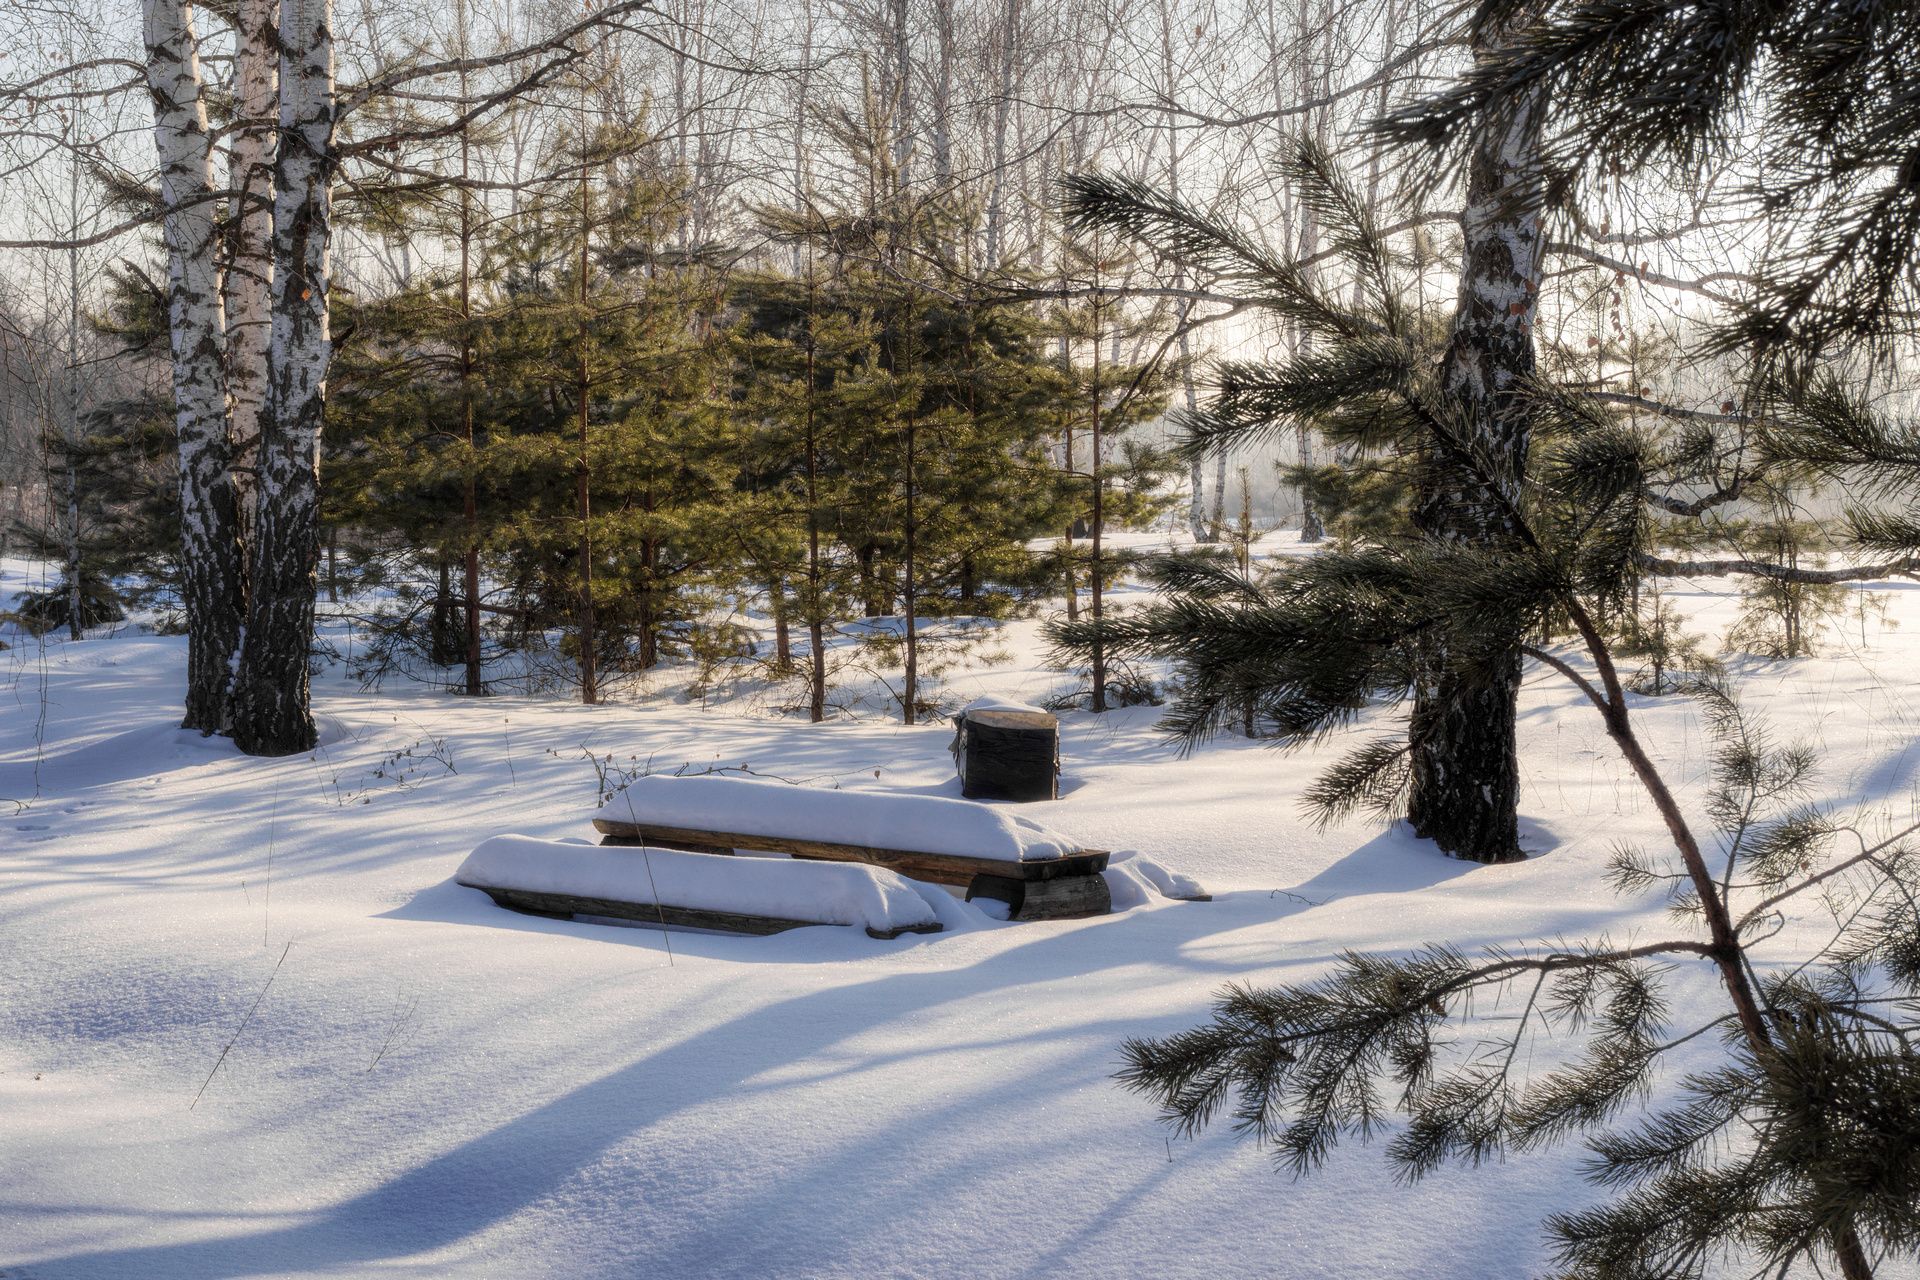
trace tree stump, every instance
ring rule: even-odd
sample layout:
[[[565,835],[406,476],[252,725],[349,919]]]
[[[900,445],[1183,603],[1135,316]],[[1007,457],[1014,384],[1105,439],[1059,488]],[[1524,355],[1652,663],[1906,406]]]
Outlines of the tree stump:
[[[996,707],[968,707],[954,717],[956,733],[951,747],[965,798],[1022,801],[1054,800],[1058,795],[1059,753],[1059,727],[1057,717],[1039,710]]]

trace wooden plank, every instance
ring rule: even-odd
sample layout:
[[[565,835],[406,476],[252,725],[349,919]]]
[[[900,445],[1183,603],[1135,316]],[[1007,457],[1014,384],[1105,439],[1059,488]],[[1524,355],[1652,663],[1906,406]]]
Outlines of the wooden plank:
[[[618,838],[617,843],[642,843],[666,846],[743,849],[824,860],[858,862],[896,870],[911,878],[967,886],[976,875],[987,874],[1028,881],[1041,881],[1063,876],[1084,876],[1105,869],[1110,855],[1106,850],[1086,850],[1052,859],[1019,862],[999,859],[874,847],[706,829],[689,829],[595,817],[593,826],[606,837]]]
[[[968,886],[967,900],[984,897],[1008,903],[1010,920],[1068,919],[1109,914],[1111,910],[1111,892],[1102,875],[1094,874],[1030,882],[986,875],[979,876]]]
[[[555,918],[587,915],[763,936],[796,928],[818,926],[825,922],[725,912],[661,904],[633,902],[490,886],[472,886],[484,890],[498,905],[521,912]],[[869,936],[889,940],[903,933],[934,933],[943,930],[938,921],[927,925],[909,926],[893,930],[865,929]]]

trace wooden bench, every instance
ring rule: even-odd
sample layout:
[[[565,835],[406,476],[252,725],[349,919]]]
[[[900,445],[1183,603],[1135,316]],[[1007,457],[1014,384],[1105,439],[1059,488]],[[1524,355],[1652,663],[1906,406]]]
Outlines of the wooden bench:
[[[730,854],[740,850],[787,854],[797,858],[862,863],[891,870],[915,880],[965,887],[967,900],[985,898],[1007,903],[1010,919],[1026,920],[1072,918],[1105,914],[1111,910],[1111,895],[1103,876],[1110,854],[1103,850],[1085,850],[1053,859],[1018,861],[735,832],[714,828],[696,829],[655,824],[636,813],[631,821],[597,816],[593,822],[605,845],[652,846],[697,852]]]
[[[664,849],[646,859],[594,845],[504,834],[481,842],[456,872],[455,882],[485,892],[496,904],[519,912],[555,918],[595,917],[759,935],[818,925],[862,925],[870,937],[888,939],[907,933],[936,933],[943,929],[926,894],[894,875],[864,868],[767,862],[751,868],[742,860]]]
[[[586,916],[762,936],[793,929],[819,926],[819,921],[715,911],[653,903],[578,896],[475,884],[498,905],[520,913],[556,919]],[[889,929],[864,928],[868,936],[878,939],[893,939],[907,933],[939,933],[944,927],[937,922]]]

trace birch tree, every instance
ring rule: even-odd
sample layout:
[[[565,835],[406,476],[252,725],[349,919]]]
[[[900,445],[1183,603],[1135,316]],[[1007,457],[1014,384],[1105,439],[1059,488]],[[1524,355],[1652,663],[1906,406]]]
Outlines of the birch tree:
[[[267,412],[258,452],[258,490],[251,594],[240,658],[233,737],[248,754],[289,754],[309,749],[317,742],[309,695],[308,654],[314,623],[318,517],[318,453],[330,354],[328,299],[337,99],[334,80],[331,0],[283,0],[279,17],[279,141],[273,169],[273,268]]]
[[[234,93],[237,115],[228,149],[231,202],[228,213],[229,252],[223,285],[234,478],[242,529],[251,523],[253,490],[250,478],[266,409],[268,354],[271,314],[273,195],[272,178],[278,83],[275,37],[278,0],[238,0],[235,40]]]
[[[179,468],[181,547],[181,595],[189,639],[185,726],[210,734],[225,728],[233,664],[238,651],[245,586],[230,463],[231,436],[227,402],[226,338],[219,281],[211,144],[191,10],[184,0],[144,0],[143,21],[148,86],[153,102],[167,260],[167,309]]]
[[[1530,415],[1523,392],[1535,369],[1534,333],[1541,269],[1545,170],[1541,158],[1545,90],[1537,88],[1490,104],[1471,134],[1461,227],[1464,246],[1457,303],[1441,373],[1441,384],[1475,434],[1469,443],[1500,490],[1491,493],[1487,483],[1436,457],[1425,470],[1412,514],[1417,528],[1427,537],[1468,546],[1508,541],[1530,443]],[[1499,675],[1467,683],[1444,652],[1431,653],[1418,680],[1410,723],[1410,786],[1407,817],[1415,831],[1456,856],[1488,862],[1520,858],[1517,824],[1519,776],[1515,721],[1522,665],[1521,636],[1516,633]],[[1481,42],[1475,56],[1485,59],[1497,49],[1497,35]]]

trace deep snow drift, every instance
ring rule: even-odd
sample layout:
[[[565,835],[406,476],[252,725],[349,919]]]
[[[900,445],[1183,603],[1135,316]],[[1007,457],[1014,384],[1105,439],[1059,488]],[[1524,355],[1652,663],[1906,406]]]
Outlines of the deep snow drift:
[[[1002,924],[956,900],[945,933],[881,941],[833,927],[755,938],[547,921],[505,912],[451,878],[467,852],[494,834],[586,839],[607,756],[658,772],[716,767],[927,796],[955,796],[945,723],[909,729],[872,716],[822,725],[677,700],[667,680],[645,699],[592,708],[526,697],[467,701],[411,685],[366,695],[335,665],[316,679],[326,743],[308,756],[256,761],[174,728],[183,642],[126,634],[0,653],[0,797],[0,919],[0,1273],[8,1280],[235,1276],[762,1277],[1525,1277],[1541,1270],[1540,1216],[1593,1198],[1574,1149],[1442,1174],[1403,1191],[1375,1152],[1349,1143],[1319,1175],[1292,1182],[1225,1132],[1169,1143],[1146,1104],[1111,1085],[1121,1039],[1191,1026],[1223,983],[1310,978],[1344,948],[1402,948],[1430,938],[1475,945],[1669,929],[1657,900],[1616,900],[1601,876],[1613,840],[1658,840],[1658,823],[1585,706],[1558,680],[1532,675],[1522,704],[1529,862],[1487,869],[1448,860],[1396,828],[1303,825],[1296,801],[1325,752],[1288,755],[1232,738],[1181,760],[1152,728],[1153,709],[1063,717],[1063,799],[1024,811],[1087,846],[1128,850],[1200,880],[1217,900],[1176,904],[1141,891],[1098,920]],[[1908,822],[1916,812],[1920,595],[1890,586],[1898,632],[1844,626],[1821,659],[1738,664],[1749,706],[1826,749],[1824,795]],[[948,696],[1043,700],[1063,679],[1040,666],[1033,623],[1004,629],[1010,663],[950,675]],[[1679,699],[1642,699],[1637,711],[1663,766],[1696,798],[1707,750],[1695,710]],[[1724,586],[1675,591],[1707,632],[1733,616]]]

